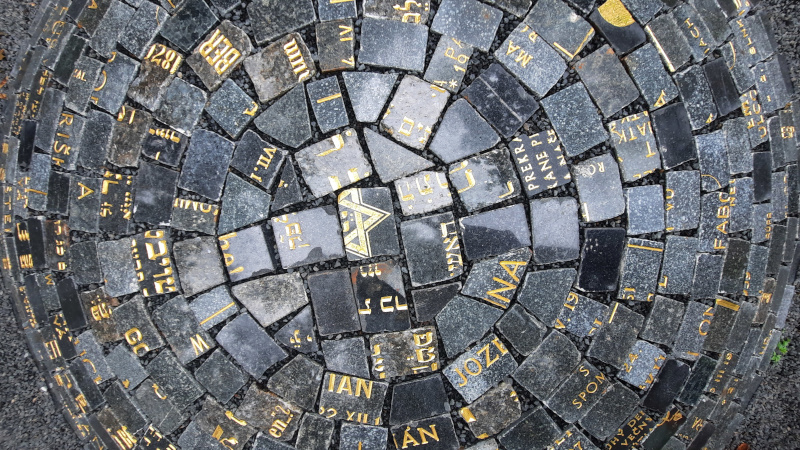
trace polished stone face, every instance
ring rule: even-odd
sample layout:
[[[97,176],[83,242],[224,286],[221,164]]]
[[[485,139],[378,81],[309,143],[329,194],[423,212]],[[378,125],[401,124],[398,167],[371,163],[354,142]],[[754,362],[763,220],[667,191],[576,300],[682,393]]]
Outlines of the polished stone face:
[[[766,18],[747,2],[704,0],[444,0],[440,1],[340,0],[161,0],[54,1],[43,4],[41,22],[11,77],[12,93],[5,104],[0,169],[4,239],[0,242],[1,271],[32,353],[55,400],[88,448],[371,449],[521,449],[724,448],[768,365],[794,296],[800,202],[792,87]]]

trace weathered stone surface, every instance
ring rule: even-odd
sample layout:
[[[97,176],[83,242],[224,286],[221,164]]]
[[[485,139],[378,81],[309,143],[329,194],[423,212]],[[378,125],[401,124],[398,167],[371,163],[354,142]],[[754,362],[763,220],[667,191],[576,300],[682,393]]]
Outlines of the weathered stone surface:
[[[368,177],[372,174],[372,168],[359,143],[357,134],[354,129],[348,128],[341,133],[301,150],[295,154],[295,158],[301,170],[303,177],[314,196],[321,197]]]
[[[502,19],[502,12],[494,8],[473,0],[462,1],[452,0],[444,0],[438,9],[431,26],[432,30],[441,34],[453,37],[486,52],[489,48]]]
[[[428,84],[422,80],[411,75],[405,75],[401,81],[381,120],[381,128],[402,144],[421,150],[425,148],[431,133],[441,114],[447,102],[447,91],[437,86]],[[421,101],[424,97],[425,101]]]
[[[244,60],[251,53],[252,45],[246,33],[226,19],[199,45],[195,48],[191,55],[186,59],[187,64],[191,67],[208,89],[212,91],[216,90]]]
[[[608,136],[602,124],[600,116],[586,89],[582,83],[577,83],[542,99],[542,104],[564,146],[564,150],[568,156],[577,156],[594,146],[606,140]]]
[[[443,373],[455,390],[468,402],[472,402],[513,372],[518,366],[513,357],[498,337],[490,333],[489,335],[456,359],[443,369]],[[491,359],[495,361],[490,367],[483,367],[486,363],[481,364],[480,353],[489,353]]]
[[[316,66],[313,62],[309,51],[301,36],[296,33],[291,33],[264,48],[261,52],[247,57],[244,61],[244,69],[252,80],[260,102],[265,103],[283,94],[304,81],[313,77],[316,73]],[[257,7],[262,3],[270,3],[272,0],[264,0],[257,3],[252,3],[249,8]],[[313,15],[313,6],[311,10]]]
[[[415,72],[422,72],[425,64],[425,50],[428,38],[428,27],[424,25],[419,25],[392,20],[374,19],[366,16],[362,21],[360,49],[358,57],[358,63],[382,67],[386,67]]]
[[[298,1],[289,5],[275,0],[258,0],[247,5],[247,12],[253,23],[253,30],[256,42],[262,44],[316,21],[316,13],[313,3],[309,0]]]

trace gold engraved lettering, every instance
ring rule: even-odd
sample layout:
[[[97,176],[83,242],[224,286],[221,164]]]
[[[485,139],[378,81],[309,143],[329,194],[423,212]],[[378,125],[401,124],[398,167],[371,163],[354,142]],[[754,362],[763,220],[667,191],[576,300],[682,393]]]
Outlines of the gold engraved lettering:
[[[298,77],[298,82],[301,82],[310,77],[310,72],[307,67],[302,54],[298,46],[295,38],[291,38],[293,39],[283,46],[284,51],[294,72]]]
[[[220,29],[216,29],[209,39],[204,42],[198,47],[198,51],[208,64],[212,65],[217,74],[221,75],[237,61],[241,57],[241,53],[238,49],[234,48],[232,44],[226,36],[221,33]],[[211,56],[212,51],[215,53]]]
[[[175,51],[161,44],[156,43],[151,46],[144,59],[146,61],[154,63],[163,69],[168,70],[170,74],[174,74],[176,72],[182,61],[182,56]]]

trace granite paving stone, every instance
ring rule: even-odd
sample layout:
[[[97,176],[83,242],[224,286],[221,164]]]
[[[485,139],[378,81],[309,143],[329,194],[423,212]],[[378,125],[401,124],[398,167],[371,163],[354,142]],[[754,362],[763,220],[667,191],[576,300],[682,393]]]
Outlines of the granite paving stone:
[[[234,82],[229,79],[223,82],[218,90],[211,95],[208,102],[205,107],[205,111],[223,128],[230,137],[237,138],[250,122],[258,111],[259,107],[257,103],[251,98]]]
[[[531,245],[530,231],[523,205],[517,204],[512,206],[504,207],[476,214],[459,219],[458,227],[464,242],[464,253],[467,260],[473,260],[501,254],[510,250]]]
[[[452,357],[462,352],[467,346],[481,338],[494,324],[502,314],[502,310],[457,294],[454,299],[449,302],[436,316],[436,322],[446,355]]]
[[[331,419],[373,423],[380,418],[385,397],[389,387],[388,383],[377,381],[326,371],[323,380],[319,401],[319,409],[325,412],[325,416]],[[361,414],[361,420],[356,419],[356,415],[352,413],[348,419],[347,411],[354,412]]]
[[[573,371],[555,391],[543,403],[567,423],[574,423],[586,416],[589,411],[609,390],[613,385],[603,372],[585,361],[581,361]]]
[[[342,75],[351,105],[354,111],[356,118],[359,122],[372,122],[376,121],[391,93],[398,77],[398,74],[387,73],[365,72],[348,72],[343,73]]]
[[[662,186],[658,185],[648,185],[626,188],[624,191],[626,203],[626,208],[628,216],[628,228],[627,233],[630,235],[635,235],[651,233],[663,231],[665,227],[664,208],[664,195]]]
[[[244,61],[245,70],[252,81],[260,102],[265,103],[289,91],[294,87],[313,77],[316,73],[316,65],[312,62],[311,54],[301,36],[297,33],[290,33],[279,40],[265,47],[258,53],[248,56]],[[249,4],[248,9],[258,8],[265,3],[270,3],[272,0],[265,0]],[[288,12],[292,8],[286,8]],[[302,2],[294,5],[299,6]]]
[[[544,447],[554,442],[560,435],[560,429],[548,414],[545,409],[540,406],[526,412],[514,423],[507,429],[501,433],[498,437],[499,442],[506,448],[510,450],[521,450],[529,448],[531,446],[540,447]]]
[[[725,136],[722,131],[717,131],[711,133],[699,135],[695,137],[696,145],[701,176],[701,187],[703,191],[715,191],[727,187],[729,170],[727,163],[727,148]]]
[[[431,25],[432,30],[443,35],[447,35],[471,45],[484,52],[488,51],[502,19],[502,12],[490,6],[481,3],[475,0],[444,0],[439,7]]]
[[[246,384],[248,377],[234,364],[227,358],[222,349],[217,349],[195,370],[194,375],[198,382],[202,384],[205,388],[211,394],[220,402],[226,403]]]
[[[418,219],[401,222],[400,229],[402,238],[412,286],[420,286],[457,277],[463,272],[463,261],[458,230],[453,213],[447,212]],[[439,253],[432,258],[431,252],[432,248],[440,248]]]
[[[582,219],[586,222],[597,222],[607,220],[618,216],[625,212],[626,207],[623,195],[618,165],[610,154],[605,154],[584,161],[573,166],[572,170],[580,201]]]
[[[287,33],[312,23],[316,20],[316,11],[313,4],[310,0],[304,0],[288,5],[275,0],[259,0],[249,4],[246,11],[253,22],[253,33],[258,44],[263,44]]]
[[[513,159],[519,176],[523,183],[523,189],[528,197],[532,197],[543,191],[556,188],[573,180],[563,154],[561,144],[553,129],[527,136],[522,135],[515,137],[512,141]],[[545,147],[537,148],[544,143]]]
[[[255,126],[261,131],[287,146],[297,148],[311,138],[310,118],[306,99],[304,86],[298,85],[291,89],[257,117],[254,122]]]
[[[689,118],[692,130],[697,130],[715,121],[719,116],[711,91],[710,85],[701,67],[697,66],[688,66],[690,67],[676,73],[674,77],[684,105]]]
[[[420,171],[431,168],[434,164],[430,161],[420,156],[376,132],[368,128],[364,128],[363,133],[372,162],[380,180],[385,183],[388,183]]]
[[[473,212],[515,197],[519,196],[521,188],[518,179],[515,175],[508,150],[502,148],[474,156],[457,164],[452,164],[449,168],[450,183],[456,190],[467,211]]]
[[[608,136],[603,126],[596,108],[583,84],[576,83],[543,99],[542,104],[554,128],[563,144],[566,154],[573,157],[581,154],[590,148],[605,141]]]
[[[509,351],[496,335],[491,333],[453,361],[443,369],[443,373],[455,390],[468,402],[474,401],[517,369],[518,365]],[[486,362],[481,363],[479,353],[489,353],[490,360],[494,360],[490,368]]]
[[[184,295],[191,296],[212,288],[225,282],[222,268],[220,264],[220,257],[214,237],[206,236],[176,242],[173,247],[173,251]]]
[[[144,369],[136,356],[123,345],[118,345],[111,350],[106,356],[106,361],[109,366],[119,381],[129,392],[139,385],[143,381],[147,378],[148,374]]]
[[[548,0],[537,2],[522,22],[528,25],[560,54],[562,58],[567,61],[573,60],[593,38],[595,30],[591,25],[562,0]]]
[[[612,435],[628,416],[630,411],[635,408],[639,401],[638,395],[620,383],[616,383],[611,387],[589,411],[585,417],[580,420],[580,425],[595,437],[602,440],[608,439]]]
[[[578,207],[577,202],[571,198],[558,197],[535,200],[531,201],[531,220],[534,260],[538,263],[552,263],[577,259],[579,255],[579,231],[577,211]]]
[[[414,421],[450,412],[450,407],[442,378],[439,373],[410,381],[398,383],[393,387],[389,423],[393,425]]]
[[[657,374],[666,358],[666,354],[658,347],[645,341],[637,340],[624,359],[619,376],[620,380],[627,382],[643,390],[648,389],[653,382]]]
[[[434,51],[433,57],[429,63],[423,77],[425,80],[444,88],[455,93],[459,91],[468,66],[469,60],[473,53],[473,47],[452,37],[442,36],[439,41]]]
[[[586,88],[605,117],[610,117],[639,97],[639,91],[628,75],[616,54],[610,46],[606,45],[576,62],[574,66]]]
[[[401,331],[411,328],[409,307],[403,285],[400,267],[395,261],[389,261],[370,264],[351,268],[350,275],[356,300],[361,328],[366,333],[372,333],[386,331]]]
[[[315,197],[322,197],[372,175],[372,167],[366,158],[358,140],[358,136],[355,130],[351,128],[346,128],[342,132],[322,141],[305,148],[295,154],[295,158],[300,168],[304,180]]]
[[[308,277],[308,283],[312,303],[319,333],[323,336],[333,335],[344,332],[359,330],[360,326],[357,311],[357,307],[353,293],[349,271],[344,269],[316,273]]]
[[[319,59],[320,69],[322,73],[354,68],[355,64],[354,49],[355,40],[354,35],[353,21],[349,19],[340,19],[323,22],[316,25],[317,42],[317,46],[319,50]],[[356,3],[352,0],[349,2],[340,2],[343,3]],[[320,8],[324,8],[321,3]]]
[[[589,18],[599,31],[609,42],[614,50],[621,54],[625,54],[637,47],[645,42],[646,36],[642,27],[635,21],[633,16],[623,2],[619,0],[608,0],[600,5],[590,14]]]
[[[358,55],[358,63],[372,66],[392,68],[413,72],[423,72],[425,64],[425,49],[428,38],[428,26],[398,21],[366,17],[362,19],[360,49]]]
[[[569,338],[557,331],[551,331],[542,342],[520,365],[513,373],[513,378],[529,392],[539,399],[544,400],[552,393],[580,362],[581,354]]]
[[[333,371],[365,378],[370,378],[370,370],[368,364],[367,350],[365,340],[361,337],[354,337],[337,340],[322,340],[322,348],[327,368]]]
[[[193,311],[202,328],[207,330],[223,322],[230,317],[238,313],[239,309],[235,301],[231,298],[230,294],[225,286],[220,286],[200,295],[190,303],[190,307]]]
[[[278,346],[272,338],[253,320],[251,316],[245,313],[225,325],[216,336],[217,342],[249,373],[255,377],[260,377],[267,369],[288,356],[286,352]]]
[[[269,194],[247,182],[232,172],[228,172],[226,184],[222,198],[222,205],[217,228],[219,233],[227,233],[231,231],[251,224],[266,218],[269,210],[271,199]]]
[[[459,99],[446,110],[439,129],[431,142],[430,149],[434,154],[447,163],[451,163],[455,161],[493,147],[499,142],[499,138],[492,128],[470,105],[465,99]],[[456,189],[461,190],[461,186]]]
[[[582,249],[576,287],[588,292],[604,292],[616,290],[624,248],[625,230],[621,228],[586,228],[584,232],[584,243]]]
[[[447,101],[447,91],[437,86],[428,84],[422,80],[412,75],[406,75],[402,79],[381,120],[381,129],[389,134],[400,143],[418,150],[424,149],[435,125],[438,121]],[[419,98],[427,98],[426,102],[421,102]]]

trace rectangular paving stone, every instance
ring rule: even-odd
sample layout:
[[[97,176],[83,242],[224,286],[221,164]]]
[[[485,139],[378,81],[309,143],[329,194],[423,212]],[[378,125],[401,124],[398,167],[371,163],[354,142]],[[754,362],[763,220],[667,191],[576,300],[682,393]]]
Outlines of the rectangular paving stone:
[[[248,380],[248,376],[244,373],[226,357],[221,349],[217,349],[204,361],[202,365],[195,370],[194,374],[196,378],[218,401],[226,403],[234,395],[240,390]]]
[[[449,412],[450,408],[441,375],[435,374],[414,380],[396,384],[393,389],[389,423],[394,425],[435,416]]]
[[[449,189],[449,184],[446,176],[443,172],[423,171],[418,174],[396,180],[394,184],[396,190],[400,201],[401,210],[405,216],[425,213],[437,210],[452,204],[452,195]]]
[[[339,19],[316,24],[317,45],[319,52],[319,59],[320,69],[323,73],[354,68],[355,64],[354,51],[354,42],[353,21],[349,19]],[[319,8],[323,8],[324,1]]]
[[[212,349],[216,344],[200,326],[186,301],[182,296],[178,296],[159,307],[154,311],[152,317],[157,327],[161,330],[174,353],[180,362],[185,365]]]
[[[758,297],[764,292],[764,288],[766,275],[766,269],[768,262],[769,252],[768,248],[757,245],[751,245],[748,257],[748,262],[745,274],[742,293],[743,295],[753,297]]]
[[[465,255],[468,260],[480,259],[504,253],[513,249],[531,246],[530,234],[524,208],[521,204],[495,209],[476,214],[459,219],[458,225],[464,242]],[[454,229],[450,234],[456,234]],[[491,233],[495,230],[499,233]]]
[[[325,411],[323,415],[327,418],[357,422],[375,425],[381,425],[381,414],[385,397],[388,390],[389,384],[384,382],[369,380],[353,376],[340,374],[333,372],[326,372],[324,376],[319,401],[319,411]],[[349,410],[350,414],[346,414]]]
[[[719,288],[721,293],[736,294],[742,291],[745,274],[747,267],[747,261],[750,251],[750,243],[746,241],[738,239],[731,239],[726,253]]]
[[[236,83],[231,80],[225,80],[217,91],[212,94],[206,106],[206,111],[226,132],[231,138],[237,138],[253,118],[258,110],[258,104],[251,99]]]
[[[574,66],[585,86],[604,116],[610,117],[639,97],[639,92],[620,62],[611,46],[605,45],[580,60]]]
[[[714,317],[709,327],[703,343],[703,349],[710,352],[721,353],[724,349],[724,345],[727,341],[739,310],[739,304],[719,296],[715,301],[714,313]]]
[[[677,333],[673,350],[678,357],[692,361],[696,360],[699,356],[699,352],[702,351],[704,342],[715,314],[715,308],[703,304],[698,302],[692,301],[687,306],[683,322]]]
[[[792,88],[789,79],[788,67],[785,59],[781,54],[777,54],[776,56],[758,64],[753,69],[756,81],[756,88],[760,94],[759,98],[764,108],[765,112],[770,113],[774,112],[787,104],[790,100],[791,92]]]
[[[447,91],[437,86],[429,84],[418,78],[408,74],[402,79],[381,120],[381,128],[402,144],[406,145],[418,150],[424,149],[432,132],[447,102]],[[418,101],[422,98],[426,98],[425,102]]]
[[[691,237],[668,235],[666,241],[657,292],[664,294],[669,294],[688,295],[691,291],[694,272],[695,258],[699,243],[698,238]]]
[[[143,385],[136,390],[133,399],[142,412],[151,422],[151,426],[156,426],[165,433],[170,433],[174,431],[185,421],[189,418],[188,415],[183,414],[173,403],[170,397],[161,392],[158,384],[152,382],[152,385]]]
[[[452,418],[448,414],[438,416],[407,423],[390,429],[390,433],[394,442],[396,448],[400,448],[404,445],[412,445],[413,442],[423,443],[432,449],[453,449],[459,447],[459,441],[456,434]],[[433,439],[434,436],[440,439]]]
[[[721,275],[724,260],[722,255],[714,255],[706,253],[697,253],[697,256],[691,290],[691,296],[693,299],[714,298],[718,292],[719,288],[719,282]]]
[[[624,361],[619,376],[620,379],[643,390],[647,390],[654,381],[665,360],[666,354],[658,347],[645,341],[637,340],[624,357]]]
[[[268,389],[290,402],[306,410],[313,410],[323,377],[324,367],[302,355],[298,355],[271,376],[267,384]]]
[[[258,44],[263,44],[280,36],[314,22],[316,18],[316,12],[312,2],[305,0],[291,5],[287,5],[273,0],[260,0],[247,6],[247,11],[254,23],[255,39]]]
[[[334,421],[318,415],[307,414],[302,417],[300,422],[296,444],[302,448],[313,449],[318,449],[320,450],[330,448],[331,442],[335,428],[335,423]]]
[[[421,373],[434,372],[441,368],[435,331],[433,327],[424,327],[405,331],[372,335],[369,340],[370,354],[372,365],[372,377],[378,379],[384,379]]]
[[[731,211],[727,208],[730,198],[726,193],[714,192],[705,194],[701,198],[701,210],[700,221],[697,234],[699,239],[699,250],[707,252],[726,249],[728,244],[728,237],[727,230]]]
[[[701,176],[701,186],[704,191],[713,191],[725,188],[728,184],[728,177],[729,171],[727,163],[727,147],[725,137],[722,131],[717,131],[710,133],[696,136],[695,139]]]
[[[216,249],[216,243],[214,237],[205,236],[181,241],[175,243],[173,250],[183,292],[188,296],[193,296],[198,293],[207,290],[225,282],[220,263],[220,256]]]
[[[677,16],[674,11],[657,17],[649,22],[645,28],[645,30],[658,50],[661,57],[670,72],[675,72],[682,66],[689,61],[692,56],[693,51],[679,25],[679,21]]]
[[[323,336],[327,336],[345,332],[359,330],[360,328],[356,304],[352,289],[352,284],[349,278],[349,270],[333,270],[313,274],[308,277],[308,282],[319,333]]]
[[[691,50],[693,57],[696,61],[701,61],[711,52],[713,48],[719,45],[715,35],[711,32],[702,17],[690,2],[690,4],[679,4],[673,11],[674,16]]]
[[[100,182],[100,199],[102,202],[99,206],[99,226],[100,230],[116,233],[125,234],[129,232],[133,216],[133,190],[134,176],[117,174],[106,170]]]
[[[153,2],[147,1],[141,1],[136,10],[119,35],[119,44],[137,58],[142,58],[157,34],[159,33],[169,17],[168,11]]]
[[[87,40],[75,33],[70,35],[67,39],[65,45],[53,67],[53,79],[63,85],[67,85],[69,78],[72,74],[75,62],[83,54],[87,44]]]
[[[633,79],[650,107],[654,109],[663,106],[678,96],[678,90],[674,82],[665,69],[659,57],[659,52],[653,44],[648,43],[622,58]]]
[[[637,235],[663,231],[665,227],[664,207],[664,193],[661,185],[644,185],[625,188],[624,193],[628,218],[628,228],[627,233],[630,235]]]
[[[785,221],[788,211],[788,174],[784,171],[772,173],[772,181],[771,185],[772,189],[771,198],[771,203],[773,207],[773,220],[777,222]]]
[[[600,117],[583,84],[577,83],[543,99],[542,104],[558,135],[564,145],[564,149],[568,156],[577,156],[592,147],[606,140],[608,136],[600,121]]]
[[[645,318],[616,302],[609,310],[604,320],[587,352],[587,356],[596,358],[617,368],[621,368],[628,355],[628,351],[634,345]]]
[[[275,342],[248,314],[242,314],[224,326],[216,337],[217,342],[249,373],[255,377],[260,377],[268,369],[289,355],[280,347]]]
[[[517,363],[500,340],[491,332],[487,337],[468,350],[442,370],[450,383],[467,402],[472,402],[517,369]],[[485,353],[488,359],[480,357]]]
[[[194,135],[189,146],[178,184],[179,187],[195,192],[213,200],[219,200],[221,195],[227,167],[234,150],[233,143],[212,132],[199,129]]]
[[[750,173],[753,168],[753,159],[750,151],[751,147],[745,117],[728,119],[724,122],[722,130],[725,135],[728,152],[728,165],[731,174]]]
[[[357,260],[379,255],[397,255],[400,251],[389,188],[368,188],[366,189],[349,189],[342,192],[338,197],[339,210],[345,248],[349,260]]]
[[[278,175],[279,170],[288,153],[287,151],[272,146],[263,140],[252,130],[247,130],[237,144],[235,152],[231,161],[231,166],[244,174],[249,174],[248,178],[256,182],[267,190],[271,187]]]
[[[134,14],[135,9],[121,1],[112,1],[106,13],[100,21],[96,30],[93,34],[89,44],[96,53],[107,58],[111,56],[116,46],[117,40],[122,37],[121,33]]]
[[[232,232],[218,237],[219,244],[229,277],[233,281],[240,281],[264,274],[275,270],[274,258],[271,249],[267,246],[264,231],[261,226],[255,226],[236,232]]]
[[[147,425],[147,420],[124,391],[120,383],[114,382],[110,386],[103,394],[106,400],[107,405],[124,429],[130,430],[131,433],[136,433]]]
[[[173,15],[167,19],[159,34],[184,52],[189,52],[200,40],[216,23],[218,19],[215,13],[207,6],[205,2],[198,0],[184,0],[177,8],[169,12]],[[257,18],[254,14],[252,19],[257,20]]]
[[[50,88],[45,91],[40,109],[34,142],[36,148],[49,153],[53,146],[56,128],[58,124],[63,103],[66,96],[65,92],[54,88]]]
[[[33,153],[30,170],[30,180],[28,190],[28,207],[38,211],[47,211],[47,194],[51,169],[50,159],[49,155],[38,153]]]
[[[123,295],[132,293],[138,291],[138,286],[132,258],[130,258],[131,243],[130,239],[121,239],[114,241],[103,241],[98,243],[98,259],[103,272],[105,287],[107,294],[112,297],[117,297]]]
[[[507,340],[512,346],[516,350],[522,355],[527,356],[531,354],[541,343],[546,331],[546,326],[530,314],[521,306],[517,304],[512,306],[496,324],[497,329],[501,336]]]
[[[697,130],[711,123],[717,119],[719,115],[712,95],[710,86],[702,70],[699,66],[689,66],[688,68],[675,74],[675,80],[681,94],[681,98],[688,114],[692,130]]]
[[[614,50],[621,54],[626,54],[646,41],[646,36],[644,30],[634,19],[630,12],[622,2],[606,2],[598,6],[596,10],[590,14],[589,18],[593,24],[597,27],[600,32],[609,42]]]
[[[473,47],[452,37],[446,36],[442,36],[439,40],[432,57],[423,76],[424,79],[449,91],[455,93],[459,91],[471,57],[473,53]],[[411,8],[415,5],[410,4]]]
[[[124,345],[117,345],[106,357],[106,361],[112,370],[116,375],[121,384],[130,392],[143,381],[147,378],[148,374],[144,369],[137,358],[130,351],[126,349]]]
[[[573,175],[580,198],[582,219],[587,222],[600,222],[617,216],[625,212],[625,206],[618,166],[610,154],[605,154],[584,161],[573,166]]]
[[[744,231],[752,228],[754,185],[753,179],[749,177],[731,179],[728,192],[732,199],[729,227],[730,232]]]
[[[69,225],[71,229],[92,233],[96,233],[98,230],[100,205],[101,201],[101,180],[97,178],[82,177],[75,175],[71,178],[70,193],[70,212]]]
[[[169,223],[172,203],[175,196],[175,186],[179,173],[157,164],[143,163],[140,168],[134,184],[134,188],[136,192],[133,211],[135,220],[144,222],[154,225],[164,225]]]
[[[69,112],[65,110],[61,113],[56,130],[56,136],[52,148],[52,164],[69,171],[74,170],[77,164],[77,159],[81,149],[81,143],[85,121],[83,117]]]
[[[90,98],[97,106],[109,113],[113,114],[117,114],[121,107],[125,99],[130,84],[134,79],[141,63],[121,53],[117,52],[107,61],[103,69],[106,73],[104,78],[105,83],[101,89],[95,95],[96,99]]]
[[[205,91],[179,78],[175,78],[170,81],[169,85],[164,88],[158,105],[153,114],[156,119],[184,134],[191,135],[192,131],[197,123],[207,100],[207,95]]]
[[[725,116],[738,109],[740,106],[738,99],[738,91],[732,76],[728,69],[728,65],[722,57],[706,63],[703,67],[710,86],[713,97],[720,115]]]
[[[65,99],[65,107],[81,114],[85,113],[90,98],[96,85],[103,65],[100,61],[85,56],[81,56],[76,63],[73,72],[68,82],[68,90]]]
[[[767,142],[769,134],[763,108],[757,90],[753,89],[743,93],[740,98],[742,112],[747,122],[747,126],[749,133],[751,146],[755,147],[762,143]]]
[[[449,357],[462,352],[466,347],[481,338],[503,314],[501,310],[461,295],[458,295],[445,306],[436,316],[436,323],[439,330],[445,352]]]
[[[153,381],[157,383],[163,390],[166,395],[170,396],[172,401],[178,408],[182,410],[193,403],[204,394],[204,390],[189,372],[182,366],[171,352],[167,350],[163,350],[147,365],[147,370]]]
[[[172,207],[172,213],[170,223],[173,228],[188,231],[197,231],[206,234],[213,234],[215,229],[219,214],[219,206],[202,202],[180,198],[175,198]]]
[[[91,110],[87,116],[84,126],[83,135],[81,143],[81,151],[78,155],[77,163],[82,167],[89,169],[100,170],[105,162],[115,122],[114,118],[110,115],[97,110]]]
[[[318,5],[318,16],[320,21],[329,21],[337,19],[351,18],[355,18],[358,16],[356,4],[355,0],[348,0],[341,2],[320,2]],[[365,14],[367,16],[367,6],[364,6]]]
[[[423,72],[425,59],[424,49],[427,45],[428,33],[428,26],[420,25],[392,20],[377,19],[366,17],[362,21],[360,49],[358,63],[374,66],[392,68],[416,72]]]
[[[329,77],[307,83],[306,87],[309,99],[318,125],[323,133],[349,125],[349,119],[341,93],[341,90],[336,76]]]
[[[145,111],[137,110],[123,106],[120,110],[117,116],[117,121],[113,128],[112,136],[107,158],[109,162],[122,167],[137,167],[139,156],[141,152],[141,144],[152,123],[152,116]]]
[[[571,198],[557,197],[533,200],[530,204],[531,216],[531,224],[534,261],[539,264],[545,264],[557,262],[569,261],[579,258],[579,235],[578,206],[576,200]]]
[[[189,305],[202,328],[207,330],[224,321],[228,318],[236,314],[239,310],[238,306],[232,298],[224,286],[220,286],[205,293],[200,295],[192,301]]]
[[[134,236],[131,242],[131,250],[140,290],[145,297],[172,292],[178,292],[179,286],[179,281],[175,274],[175,267],[170,254],[171,241],[167,231],[160,229],[155,229]]]
[[[312,316],[312,311],[310,306],[305,306],[301,311],[294,316],[291,320],[278,330],[274,337],[278,342],[286,347],[290,347],[303,353],[310,354],[319,351],[319,344],[314,329],[314,320]]]
[[[91,328],[95,337],[99,342],[104,343],[116,341],[123,338],[116,325],[116,320],[112,315],[112,307],[119,306],[119,301],[115,298],[108,296],[104,288],[101,287],[91,291],[80,292],[80,296],[83,309],[86,314],[88,324]]]
[[[581,259],[576,287],[587,292],[600,292],[616,290],[617,284],[624,247],[625,230],[620,228],[595,228],[584,230],[584,242],[581,254]]]
[[[607,313],[608,309],[606,305],[570,291],[555,322],[554,327],[559,330],[567,331],[573,335],[581,338],[594,335],[603,324],[603,320]]]
[[[216,90],[239,66],[251,52],[252,46],[249,38],[244,31],[234,25],[226,19],[208,35],[203,42],[198,45],[186,61],[199,77],[206,87],[211,91]]]
[[[697,158],[697,152],[694,139],[691,133],[693,129],[684,103],[678,102],[660,109],[654,112],[651,117],[658,143],[659,151],[661,152],[664,169],[670,169]]]
[[[358,141],[357,133],[354,129],[348,128],[342,132],[318,143],[312,145],[296,153],[295,157],[303,176],[313,195],[317,197],[321,197],[356,182],[361,179],[369,177],[372,173],[372,168],[363,151]]]
[[[562,152],[561,144],[553,129],[527,136],[522,135],[515,137],[512,141],[513,158],[518,175],[523,182],[523,189],[529,198],[543,191],[556,188],[569,182],[572,178]],[[542,143],[546,146],[539,147]]]
[[[274,236],[278,246],[278,251],[282,266],[286,268],[315,263],[340,258],[346,255],[339,236],[341,232],[335,209],[330,205],[289,214],[272,218]],[[303,235],[303,228],[307,230]]]
[[[449,212],[418,219],[402,222],[400,227],[410,274],[412,286],[419,286],[456,277],[462,273],[463,262],[457,227],[452,213]],[[431,248],[441,247],[441,254],[431,259]]]
[[[543,96],[553,87],[567,69],[566,65],[557,51],[552,48],[544,39],[538,39],[539,35],[530,24],[523,22],[516,27],[506,40],[495,52],[495,56],[498,60],[504,66],[526,86],[538,95]],[[534,58],[538,64],[529,64]]]
[[[567,423],[574,423],[584,417],[589,411],[613,385],[602,372],[585,361],[581,362],[570,375],[553,393],[545,402],[548,407]]]
[[[623,181],[629,182],[646,176],[661,168],[661,163],[655,138],[648,113],[635,114],[610,122],[608,127],[617,158],[619,162]]]
[[[316,73],[316,65],[311,63],[311,54],[301,36],[297,33],[291,33],[264,48],[261,52],[247,57],[244,62],[245,70],[252,81],[260,102],[265,103],[283,94],[304,81],[313,77]],[[252,8],[257,6],[253,3]]]
[[[449,283],[430,288],[413,290],[412,293],[412,298],[416,320],[421,323],[431,321],[437,313],[449,303],[460,290],[462,285],[459,281],[454,283]]]
[[[606,439],[612,435],[628,416],[631,409],[635,408],[639,399],[635,393],[621,384],[617,383],[607,390],[607,391],[580,422],[581,426],[587,431],[599,439]],[[565,439],[574,438],[576,434],[586,439],[572,426],[566,433]],[[589,440],[590,448],[596,448]],[[570,448],[558,446],[553,448]]]

